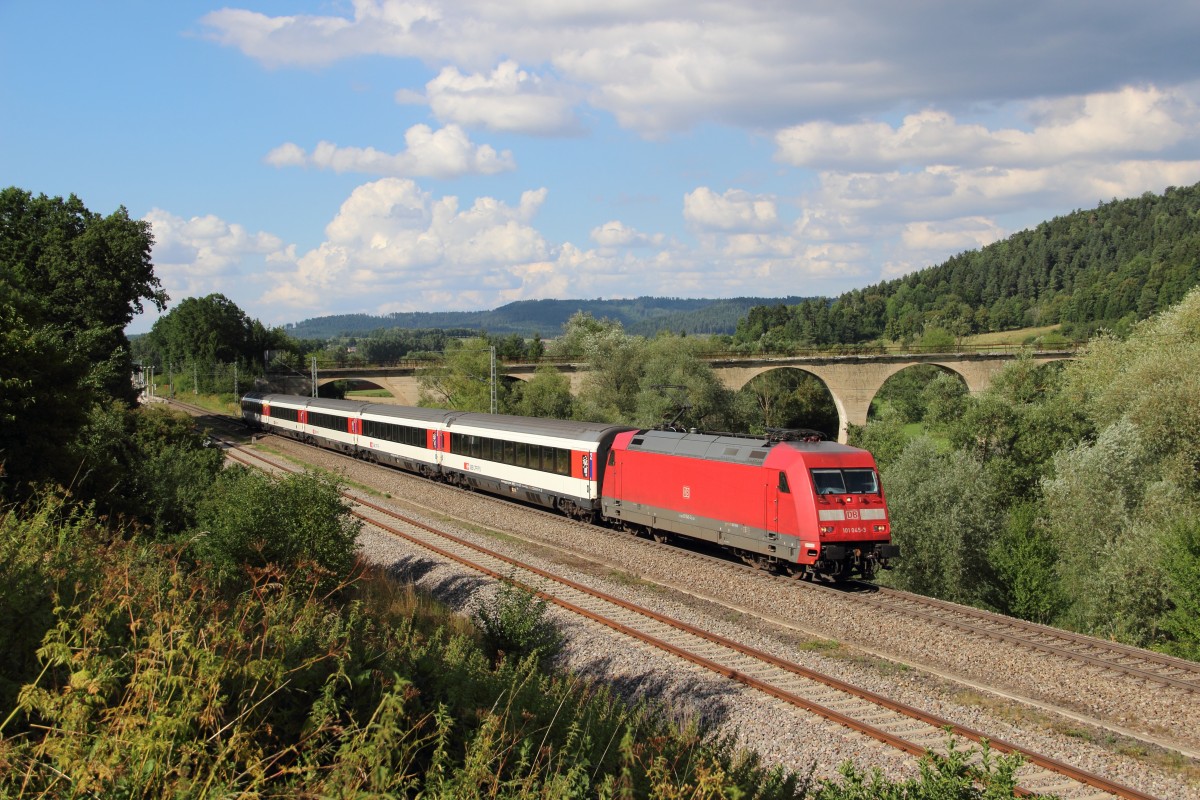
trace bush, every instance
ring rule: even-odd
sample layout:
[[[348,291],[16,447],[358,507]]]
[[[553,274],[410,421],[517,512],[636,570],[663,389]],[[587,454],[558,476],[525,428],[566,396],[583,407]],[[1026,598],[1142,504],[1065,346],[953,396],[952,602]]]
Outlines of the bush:
[[[197,512],[197,528],[190,538],[192,552],[212,573],[219,584],[244,587],[252,570],[274,566],[319,576],[318,587],[327,591],[347,579],[355,560],[356,540],[362,524],[352,518],[340,494],[341,486],[332,478],[311,472],[276,479],[238,466],[223,471]]]
[[[516,660],[532,657],[541,664],[550,664],[558,655],[562,646],[562,636],[554,622],[546,617],[547,601],[536,597],[533,593],[509,580],[503,583],[490,601],[479,601],[474,608],[471,616],[481,630],[484,646],[498,662],[508,656]]]

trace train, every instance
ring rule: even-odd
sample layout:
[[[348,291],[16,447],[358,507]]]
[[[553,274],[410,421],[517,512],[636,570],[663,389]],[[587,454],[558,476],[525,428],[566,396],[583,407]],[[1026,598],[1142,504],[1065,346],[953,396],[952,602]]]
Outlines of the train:
[[[569,517],[665,541],[696,540],[717,545],[749,564],[802,579],[844,580],[856,576],[867,580],[901,554],[893,542],[885,496],[873,457],[865,450],[828,441],[804,431],[772,431],[762,437],[692,430],[640,429],[632,426],[400,406],[366,401],[250,392],[241,399],[241,416],[248,426],[461,487],[555,510]]]

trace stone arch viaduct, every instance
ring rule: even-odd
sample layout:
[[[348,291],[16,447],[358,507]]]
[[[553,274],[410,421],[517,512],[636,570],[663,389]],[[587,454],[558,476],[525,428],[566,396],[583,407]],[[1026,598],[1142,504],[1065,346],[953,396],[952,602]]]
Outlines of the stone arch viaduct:
[[[755,357],[729,357],[709,360],[716,375],[730,389],[739,390],[758,375],[777,369],[797,369],[813,374],[825,384],[838,411],[840,422],[839,441],[846,442],[849,424],[866,424],[870,403],[887,379],[906,368],[923,364],[932,364],[959,375],[973,394],[986,389],[996,374],[1021,354],[1020,350],[1003,351],[942,353]],[[389,367],[353,367],[318,370],[318,385],[340,380],[355,380],[371,383],[390,392],[393,398],[380,401],[409,405],[417,405],[419,389],[416,365]],[[311,392],[311,379],[306,376],[269,375],[267,381],[279,390],[302,394]],[[585,365],[562,363],[553,365],[569,377],[572,393],[579,393],[587,370]],[[505,364],[500,372],[502,378],[524,380],[532,379],[539,364]],[[1028,355],[1034,363],[1041,364],[1074,358],[1074,351],[1035,351]]]

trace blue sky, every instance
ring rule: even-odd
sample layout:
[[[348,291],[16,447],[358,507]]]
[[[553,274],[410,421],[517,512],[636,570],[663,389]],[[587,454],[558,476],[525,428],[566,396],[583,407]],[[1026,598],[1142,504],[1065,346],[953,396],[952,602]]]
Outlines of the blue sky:
[[[54,196],[78,195],[91,210],[107,215],[120,206],[154,226],[156,273],[173,301],[220,292],[269,326],[337,313],[482,309],[521,299],[829,295],[906,274],[1077,208],[1200,181],[1200,3],[1186,2],[871,0],[724,2],[697,0],[468,0],[260,2],[0,0],[0,184]],[[154,313],[131,324],[131,334],[149,330]]]

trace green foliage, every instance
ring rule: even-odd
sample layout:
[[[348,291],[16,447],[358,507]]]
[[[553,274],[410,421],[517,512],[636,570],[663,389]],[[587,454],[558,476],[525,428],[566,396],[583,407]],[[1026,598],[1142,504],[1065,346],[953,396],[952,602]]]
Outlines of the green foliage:
[[[1164,559],[1169,607],[1162,619],[1163,632],[1166,638],[1163,648],[1166,652],[1182,657],[1200,661],[1200,520],[1197,516],[1197,509],[1193,508],[1183,519],[1176,520],[1167,531],[1164,552]]]
[[[922,419],[935,429],[944,429],[963,416],[968,396],[968,391],[965,383],[958,375],[939,370],[937,374],[921,389]]]
[[[869,775],[856,769],[850,762],[842,766],[840,780],[825,781],[814,796],[814,800],[1007,800],[1015,795],[1017,787],[1016,771],[1022,763],[1020,755],[996,756],[985,741],[979,748],[960,749],[952,736],[948,741],[946,754],[929,753],[920,761],[920,777],[892,783],[875,771]],[[1029,795],[1035,799],[1048,797],[1044,795]]]
[[[921,350],[928,352],[941,352],[952,351],[957,343],[954,333],[941,327],[927,325],[919,338],[918,345]]]
[[[988,479],[981,460],[964,453],[943,451],[926,437],[911,440],[898,458],[882,472],[893,530],[893,540],[901,547],[901,557],[894,562],[894,569],[884,574],[887,580],[904,589],[949,600],[989,606],[995,593],[995,579],[986,556],[999,535],[998,517],[1002,502]]]
[[[147,299],[161,309],[167,301],[150,263],[151,235],[148,223],[130,219],[123,207],[106,218],[87,210],[78,198],[50,198],[11,188],[0,191],[0,388],[0,454],[5,482],[0,488],[0,497],[12,499],[30,495],[32,485],[47,481],[70,486],[82,466],[70,446],[94,406],[109,399],[129,403],[135,398],[131,382],[132,363],[123,329]]]
[[[637,404],[633,424],[647,428],[671,422],[678,428],[689,428],[728,430],[737,424],[733,418],[733,393],[722,384],[709,364],[701,358],[698,341],[693,337],[681,337],[664,333],[645,343],[641,348],[641,376],[638,382]]]
[[[37,652],[46,633],[54,623],[53,609],[56,602],[67,602],[81,591],[81,581],[102,563],[108,547],[91,514],[67,502],[67,498],[45,493],[29,500],[21,506],[6,508],[0,516],[0,640],[5,644],[0,650],[0,722],[14,706],[19,687],[35,679],[40,669]]]
[[[257,570],[276,568],[312,577],[323,590],[329,590],[346,580],[354,563],[356,540],[362,524],[350,516],[349,509],[340,494],[340,486],[334,479],[314,472],[291,475],[278,480],[256,471],[236,467],[224,470],[198,508],[195,533],[190,536],[191,551],[218,583],[238,588],[250,581]]]
[[[560,419],[571,419],[573,415],[574,399],[570,393],[570,380],[556,368],[547,365],[539,367],[532,379],[514,388],[518,399],[513,411],[517,414],[524,416]]]
[[[424,406],[486,413],[491,410],[492,357],[488,338],[481,337],[473,339],[450,341],[442,363],[419,372],[420,404]],[[496,393],[498,410],[505,411],[509,406],[509,388],[497,373]]]
[[[1068,604],[1061,589],[1057,570],[1058,552],[1056,544],[1038,524],[1036,503],[1027,500],[1017,502],[1008,509],[1004,529],[992,545],[989,560],[997,574],[999,589],[996,601],[998,611],[1043,624],[1050,624]]]
[[[1164,578],[1160,550],[1162,542],[1155,516],[1162,512],[1170,516],[1172,503],[1154,495],[1171,491],[1153,480],[1153,456],[1140,431],[1127,420],[1106,427],[1093,443],[1084,443],[1054,455],[1054,477],[1042,482],[1046,530],[1058,548],[1058,569],[1061,592],[1072,600],[1063,619],[1073,629],[1141,644],[1149,644],[1155,637],[1155,620],[1162,611]]]
[[[1061,391],[1062,372],[1053,365],[1038,366],[1027,358],[1020,358],[1007,365],[992,381],[988,389],[977,397],[962,395],[957,402],[962,412],[943,426],[953,446],[976,455],[983,460],[1001,492],[1017,500],[1031,496],[1036,492],[1038,483],[1051,468],[1051,458],[1059,450],[1085,438],[1093,430],[1079,405]]]
[[[1200,373],[1190,367],[1200,356],[1200,290],[1193,291],[1177,307],[1139,326],[1125,342],[1105,335],[1090,342],[1085,355],[1067,369],[1065,390],[1073,401],[1082,406],[1100,429],[1125,418],[1138,429],[1155,459],[1162,461],[1163,477],[1200,493],[1200,409],[1194,399],[1200,395]]]
[[[821,431],[832,440],[836,440],[840,424],[836,407],[826,386],[820,379],[810,373],[795,369],[774,369],[753,378],[737,394],[735,401],[739,421],[729,428],[733,430],[764,430],[768,428],[806,428]]]
[[[29,522],[4,520],[6,533],[21,533],[17,547],[4,538],[6,575],[30,574],[39,580],[0,584],[0,598],[28,597],[42,624],[16,641],[40,636],[41,647],[25,664],[0,656],[5,685],[23,684],[16,707],[11,692],[0,707],[0,796],[166,797],[176,796],[683,797],[797,798],[807,785],[797,776],[763,768],[757,758],[697,727],[677,727],[649,707],[630,708],[600,685],[537,672],[533,659],[505,659],[498,668],[465,636],[449,636],[444,629],[404,616],[375,573],[366,588],[352,583],[334,595],[321,595],[305,576],[266,569],[235,596],[212,585],[207,572],[186,570],[174,550],[119,538],[108,543],[93,527],[63,520],[48,507]]]
[[[571,358],[580,358],[588,363],[588,370],[576,400],[576,413],[580,418],[593,421],[622,422],[636,417],[642,371],[641,350],[645,340],[627,335],[620,324],[606,320],[598,321],[585,314],[575,314],[564,328],[563,336],[555,342],[555,354]]]
[[[190,416],[158,404],[146,408],[130,409],[116,403],[96,406],[71,447],[82,466],[74,478],[73,491],[80,496],[90,498],[97,512],[109,517],[122,517],[149,525],[164,536],[181,531],[191,525],[199,502],[220,472],[224,458],[219,449],[206,447],[206,439]]]
[[[871,421],[865,426],[850,425],[848,432],[848,444],[867,450],[872,454],[881,473],[886,474],[899,459],[910,441],[898,414],[890,413]],[[885,485],[885,490],[890,497],[892,490],[891,485]]]
[[[952,385],[963,386],[962,395],[965,391],[961,378],[949,374],[942,368],[935,365],[919,364],[901,370],[887,379],[877,393],[872,405],[888,405],[899,415],[899,421],[906,423],[920,422],[924,418],[928,404],[925,392],[938,378],[943,378],[938,390],[947,395],[952,395]]]
[[[162,310],[167,299],[149,261],[153,239],[148,222],[131,219],[123,207],[107,217],[91,212],[73,195],[65,201],[10,188],[0,191],[0,274],[6,289],[0,300],[9,305],[30,331],[58,332],[66,358],[83,365],[87,373],[82,386],[110,397],[131,401],[133,396],[129,379],[132,369],[128,342],[123,331],[147,299]]]
[[[257,320],[252,320],[232,301],[220,294],[211,294],[202,298],[187,298],[155,322],[151,332],[138,343],[138,352],[145,361],[156,366],[162,375],[171,374],[180,384],[205,393],[232,391],[235,370],[240,370],[237,379],[248,384],[250,376],[264,372],[268,351],[294,353],[302,348],[279,329],[268,330]],[[291,368],[302,366],[298,361]]]
[[[33,486],[46,480],[68,484],[79,465],[71,444],[86,421],[88,409],[99,400],[87,386],[87,366],[83,359],[74,357],[62,331],[48,326],[31,327],[10,302],[12,287],[0,281],[0,500],[27,497]],[[55,420],[54,425],[40,424],[46,419]]]
[[[516,660],[532,658],[544,667],[557,659],[564,640],[556,624],[546,615],[547,601],[510,581],[502,583],[494,596],[488,600],[478,602],[472,612],[472,617],[481,631],[484,647],[496,659],[508,658]]]

